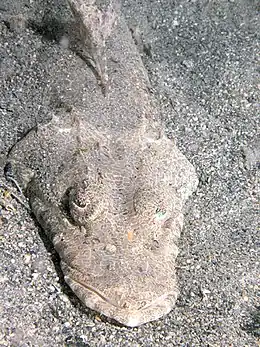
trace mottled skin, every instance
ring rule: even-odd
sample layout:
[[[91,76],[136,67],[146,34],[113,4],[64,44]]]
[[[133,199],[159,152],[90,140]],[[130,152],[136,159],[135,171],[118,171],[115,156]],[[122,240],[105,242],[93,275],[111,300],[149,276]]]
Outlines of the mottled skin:
[[[175,260],[178,251],[176,245],[183,223],[182,209],[185,201],[198,184],[194,168],[180,152],[174,143],[166,137],[159,119],[159,111],[148,87],[149,83],[145,69],[123,19],[120,17],[107,44],[107,68],[109,79],[109,92],[105,97],[97,83],[86,96],[89,107],[85,109],[72,108],[72,111],[59,110],[48,124],[40,125],[25,136],[10,152],[9,160],[12,164],[15,176],[23,188],[35,216],[52,241],[61,258],[61,265],[66,281],[85,305],[110,317],[125,325],[133,327],[158,318],[170,311],[174,305],[178,294],[175,273]],[[93,83],[92,72],[86,68],[86,80]]]

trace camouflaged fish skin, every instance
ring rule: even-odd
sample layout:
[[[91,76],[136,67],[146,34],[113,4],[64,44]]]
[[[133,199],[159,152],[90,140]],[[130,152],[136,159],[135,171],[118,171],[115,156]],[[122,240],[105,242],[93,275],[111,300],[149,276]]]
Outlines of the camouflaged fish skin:
[[[85,109],[75,108],[55,111],[49,124],[40,124],[15,145],[9,155],[15,177],[28,198],[33,214],[52,241],[61,259],[61,266],[67,283],[86,306],[127,326],[134,327],[156,319],[166,314],[174,307],[178,293],[175,270],[175,260],[178,253],[177,243],[183,224],[183,204],[196,188],[198,183],[194,168],[171,140],[166,137],[160,118],[160,110],[150,90],[148,76],[123,17],[119,15],[107,41],[106,59],[109,90],[105,97],[98,83],[86,97],[89,107]],[[86,67],[86,81],[92,80],[92,71]]]

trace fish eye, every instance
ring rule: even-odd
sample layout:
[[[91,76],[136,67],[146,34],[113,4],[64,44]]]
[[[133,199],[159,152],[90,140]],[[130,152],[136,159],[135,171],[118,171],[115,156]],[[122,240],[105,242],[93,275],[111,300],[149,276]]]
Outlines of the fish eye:
[[[155,215],[155,221],[164,221],[167,215],[167,213],[166,209],[162,208],[158,208],[160,207],[156,208]]]
[[[72,218],[77,225],[84,225],[89,217],[93,214],[94,210],[94,205],[92,201],[91,200],[90,192],[89,192],[85,189],[80,188],[76,188],[71,190],[69,198],[69,212]]]
[[[171,229],[173,222],[173,218],[170,218],[166,219],[163,225],[163,228],[167,229]]]

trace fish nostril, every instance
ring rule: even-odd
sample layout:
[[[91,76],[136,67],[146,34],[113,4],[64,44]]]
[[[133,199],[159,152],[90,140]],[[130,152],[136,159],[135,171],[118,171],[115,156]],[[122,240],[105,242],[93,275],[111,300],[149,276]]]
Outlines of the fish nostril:
[[[125,302],[122,304],[122,308],[127,309],[130,307],[129,303]]]
[[[159,242],[157,241],[159,240],[154,240],[156,239],[152,240],[151,249],[152,250],[157,250],[160,246]]]
[[[147,302],[146,301],[142,301],[140,302],[136,305],[134,305],[136,310],[142,310],[147,304]],[[128,302],[127,301],[123,303],[121,307],[124,309],[130,309],[132,305]],[[132,308],[133,310],[133,307]]]
[[[140,302],[138,309],[139,310],[143,309],[147,304],[147,302],[145,301],[141,301],[143,302]]]

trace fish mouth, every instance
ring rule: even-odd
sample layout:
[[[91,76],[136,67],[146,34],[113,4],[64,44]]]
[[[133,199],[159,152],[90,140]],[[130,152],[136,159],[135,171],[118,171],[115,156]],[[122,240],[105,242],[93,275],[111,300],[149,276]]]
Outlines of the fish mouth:
[[[70,276],[65,276],[65,280],[79,298],[86,306],[95,311],[99,312],[107,317],[112,319],[125,326],[130,327],[136,327],[149,322],[156,320],[169,313],[174,306],[178,295],[178,290],[173,285],[172,292],[164,293],[162,295],[147,303],[139,305],[134,305],[135,307],[126,301],[121,305],[120,305],[110,298],[108,298],[96,289],[79,280],[72,279]]]

